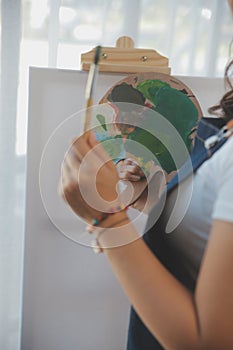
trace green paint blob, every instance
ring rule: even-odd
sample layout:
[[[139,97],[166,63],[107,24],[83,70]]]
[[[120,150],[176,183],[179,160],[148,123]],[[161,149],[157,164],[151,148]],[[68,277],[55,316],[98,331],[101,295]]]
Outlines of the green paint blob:
[[[169,87],[171,86],[167,83],[160,80],[145,80],[137,85],[136,89],[140,91],[144,96],[146,98],[152,102],[152,98],[153,99],[156,92],[157,91],[162,87]]]
[[[97,114],[96,117],[102,127],[106,132],[107,130],[106,121],[104,116],[100,114]]]

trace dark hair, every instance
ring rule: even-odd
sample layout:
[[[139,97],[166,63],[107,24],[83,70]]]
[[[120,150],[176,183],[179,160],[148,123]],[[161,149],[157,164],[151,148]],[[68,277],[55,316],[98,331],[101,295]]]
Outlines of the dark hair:
[[[214,114],[220,116],[227,121],[228,121],[233,118],[233,86],[230,80],[230,70],[232,69],[233,65],[233,58],[227,65],[225,71],[224,77],[226,86],[229,90],[223,96],[218,104],[209,108],[208,111],[210,114]]]

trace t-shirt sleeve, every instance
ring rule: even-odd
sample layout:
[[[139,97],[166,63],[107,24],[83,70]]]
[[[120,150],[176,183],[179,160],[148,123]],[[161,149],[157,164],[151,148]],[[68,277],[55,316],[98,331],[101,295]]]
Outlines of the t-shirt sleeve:
[[[216,191],[217,193],[216,199],[213,210],[213,218],[226,221],[233,222],[233,135],[230,140],[228,140],[226,145],[224,145],[224,151],[221,155],[221,157],[216,164],[217,168],[217,174],[218,174]]]

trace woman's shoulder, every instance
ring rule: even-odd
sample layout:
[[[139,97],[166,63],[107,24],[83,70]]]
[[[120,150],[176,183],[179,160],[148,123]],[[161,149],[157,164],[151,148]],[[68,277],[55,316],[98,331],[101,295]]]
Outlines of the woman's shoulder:
[[[215,157],[213,155],[213,159],[215,158],[218,163],[224,168],[230,166],[232,166],[233,168],[233,134],[217,152],[216,151]]]
[[[198,169],[197,174],[198,174],[212,180],[211,181],[214,185],[215,183],[215,187],[218,187],[220,183],[221,183],[227,179],[231,178],[232,183],[233,185],[233,136],[228,139],[218,151],[214,153],[214,155],[209,159]]]
[[[215,175],[214,181],[215,183],[216,199],[215,203],[212,217],[215,219],[224,220],[224,221],[233,222],[233,136],[231,136],[216,154],[213,170],[213,174]]]

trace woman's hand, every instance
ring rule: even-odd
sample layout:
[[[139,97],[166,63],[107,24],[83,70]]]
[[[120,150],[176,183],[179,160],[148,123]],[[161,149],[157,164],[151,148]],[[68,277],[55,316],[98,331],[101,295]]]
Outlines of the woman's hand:
[[[141,195],[137,198],[137,200],[130,206],[140,211],[145,211],[145,206],[147,201],[148,193],[147,181],[145,177],[145,174],[139,165],[134,159],[130,158],[127,158],[117,163],[117,168],[119,175],[120,180],[127,181],[131,181],[134,188],[135,193],[139,192],[138,191],[137,188],[138,188],[142,187],[143,191],[139,191]]]
[[[134,159],[128,158],[126,159],[121,161],[117,164],[117,168],[119,173],[119,177],[121,180],[134,181],[139,181],[146,176],[138,164]]]
[[[131,181],[132,186],[134,187],[135,196],[138,192],[140,194],[131,206],[135,209],[148,213],[158,200],[164,188],[166,183],[169,178],[160,166],[151,163],[151,165],[148,176],[144,173],[142,169],[139,165],[133,158],[128,158],[117,163],[117,167],[119,175],[120,180]],[[148,190],[148,184],[150,181],[150,189],[154,192],[149,195]]]
[[[117,191],[117,184],[119,179],[116,167],[103,148],[96,140],[94,136],[90,131],[88,133],[74,140],[64,157],[61,170],[61,176],[59,188],[59,193],[70,206],[75,213],[83,218],[88,222],[91,222],[93,218],[97,217],[103,212],[108,212],[110,208],[119,206],[119,197]]]

